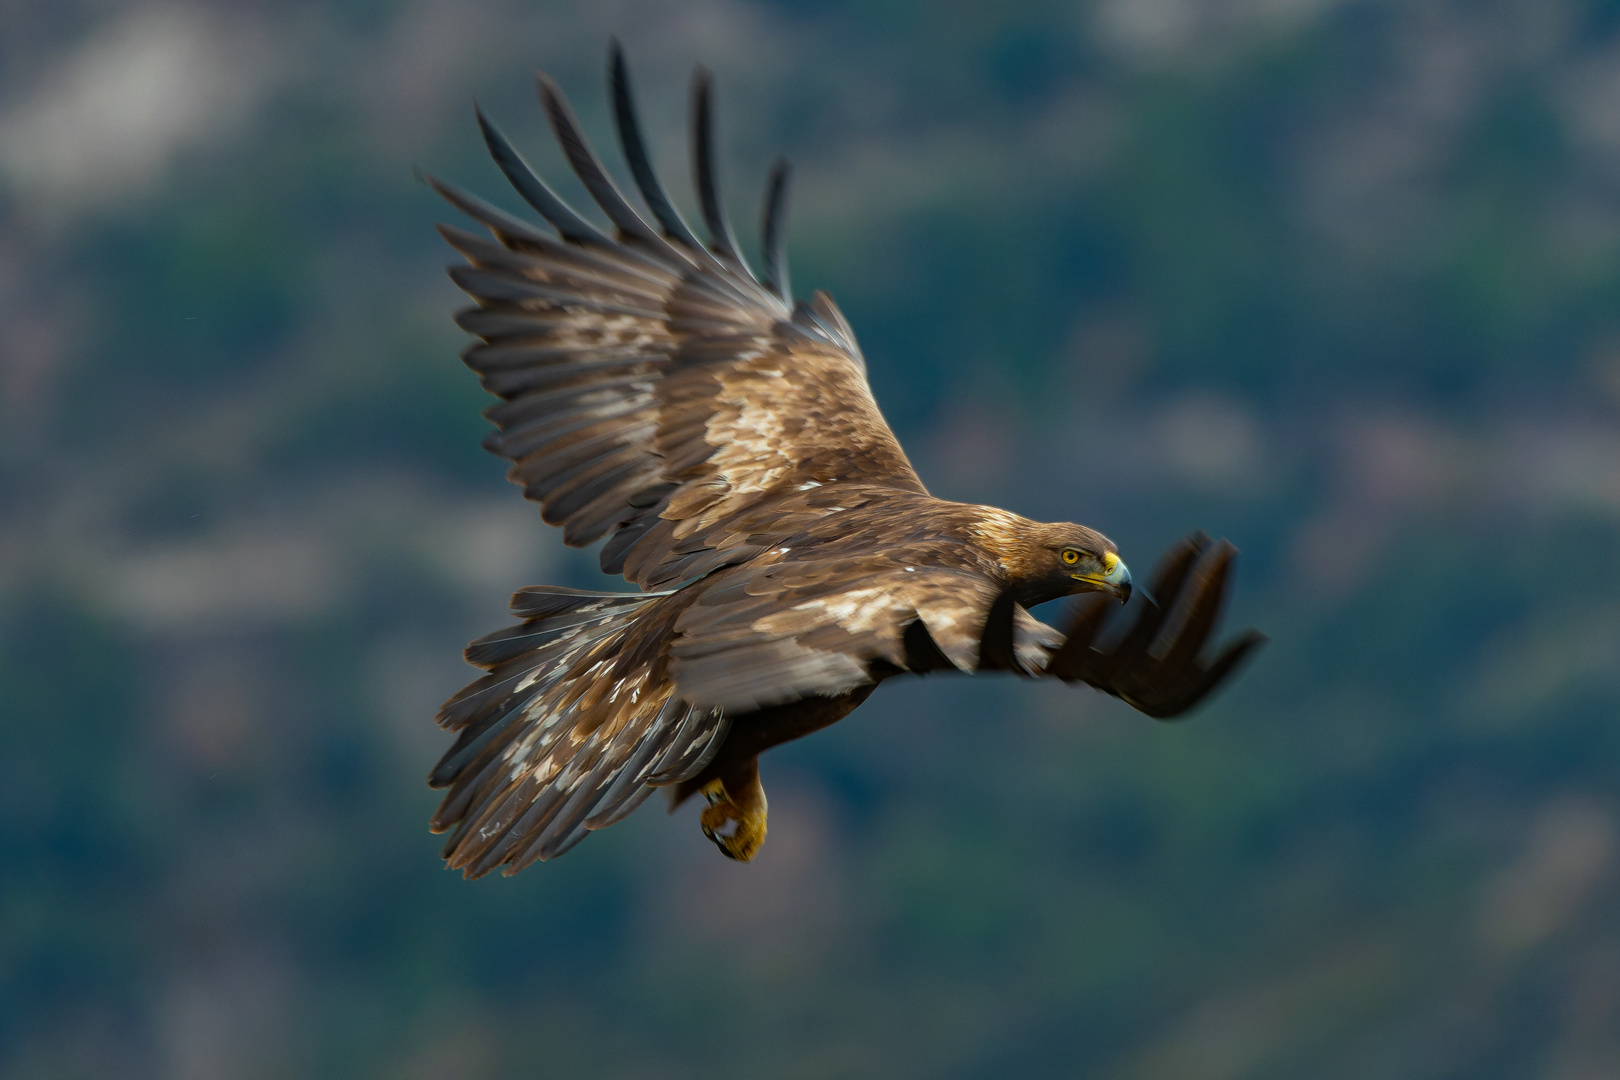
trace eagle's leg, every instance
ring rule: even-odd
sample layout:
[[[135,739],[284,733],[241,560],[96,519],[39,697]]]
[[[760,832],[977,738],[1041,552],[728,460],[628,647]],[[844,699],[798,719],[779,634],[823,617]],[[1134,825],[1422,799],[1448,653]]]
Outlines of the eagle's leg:
[[[767,831],[767,800],[758,775],[758,759],[757,755],[734,765],[703,785],[700,791],[708,803],[701,815],[702,832],[728,857],[743,862],[751,861],[762,845]]]
[[[765,750],[820,729],[844,717],[872,693],[873,684],[831,697],[816,696],[734,717],[726,739],[715,758],[699,774],[671,786],[669,802],[671,812],[693,794],[702,794],[708,804],[700,816],[703,831],[727,857],[747,862],[757,855],[766,835],[766,799],[758,774],[758,755]]]

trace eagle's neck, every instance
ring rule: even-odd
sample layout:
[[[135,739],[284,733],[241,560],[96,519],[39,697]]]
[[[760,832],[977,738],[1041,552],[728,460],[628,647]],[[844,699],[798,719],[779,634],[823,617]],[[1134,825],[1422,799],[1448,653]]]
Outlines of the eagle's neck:
[[[977,506],[974,520],[968,530],[973,539],[999,566],[1006,584],[1016,588],[1031,586],[1041,575],[1037,567],[1034,539],[1040,524],[996,507]]]

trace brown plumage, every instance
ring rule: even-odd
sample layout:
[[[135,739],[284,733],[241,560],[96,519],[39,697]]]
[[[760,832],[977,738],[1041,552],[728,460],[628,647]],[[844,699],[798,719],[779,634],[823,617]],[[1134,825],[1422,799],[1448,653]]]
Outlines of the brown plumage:
[[[622,56],[613,49],[610,74],[620,140],[652,222],[632,208],[591,150],[559,89],[542,74],[540,98],[570,163],[613,226],[606,233],[561,202],[481,113],[478,118],[493,157],[519,192],[558,232],[546,233],[436,179],[435,190],[493,234],[494,242],[448,226],[439,231],[467,261],[449,272],[476,303],[457,322],[480,339],[462,357],[500,401],[485,412],[496,426],[484,445],[512,463],[508,475],[575,546],[605,539],[600,566],[643,588],[643,593],[589,593],[538,585],[517,592],[512,610],[524,621],[471,643],[465,657],[488,673],[447,701],[438,722],[459,736],[429,780],[449,789],[432,827],[453,830],[444,857],[471,877],[556,856],[666,786],[674,802],[704,794],[703,829],[729,857],[751,859],[765,836],[765,799],[756,764],[762,750],[840,720],[886,678],[906,672],[1000,670],[1088,683],[1160,718],[1193,707],[1262,639],[1252,631],[1205,659],[1235,555],[1230,545],[1194,536],[1169,553],[1123,633],[1100,636],[1115,602],[1130,598],[1130,577],[1112,542],[1082,525],[1037,523],[996,509],[930,497],[874,403],[853,332],[826,293],[793,305],[781,248],[788,170],[779,163],[767,187],[765,279],[756,277],[738,252],[716,188],[709,75],[700,69],[693,83],[693,169],[710,243],[702,243],[669,202],[642,145]],[[1027,606],[1086,590],[1100,593],[1064,635],[1031,617]]]

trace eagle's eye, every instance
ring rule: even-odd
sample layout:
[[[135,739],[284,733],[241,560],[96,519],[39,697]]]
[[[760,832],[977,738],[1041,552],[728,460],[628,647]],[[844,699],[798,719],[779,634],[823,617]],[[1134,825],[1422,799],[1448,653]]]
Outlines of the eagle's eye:
[[[1061,559],[1067,565],[1075,565],[1080,559],[1080,553],[1077,549],[1071,548],[1065,548],[1061,553]]]

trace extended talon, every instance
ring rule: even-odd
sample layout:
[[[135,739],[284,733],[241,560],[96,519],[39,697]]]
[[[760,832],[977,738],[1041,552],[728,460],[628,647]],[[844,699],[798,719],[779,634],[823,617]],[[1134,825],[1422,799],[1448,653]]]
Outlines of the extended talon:
[[[763,791],[756,779],[740,799],[734,799],[721,779],[714,779],[700,790],[708,805],[702,812],[700,820],[704,834],[728,857],[741,862],[751,861],[762,845],[767,831],[767,807]]]

